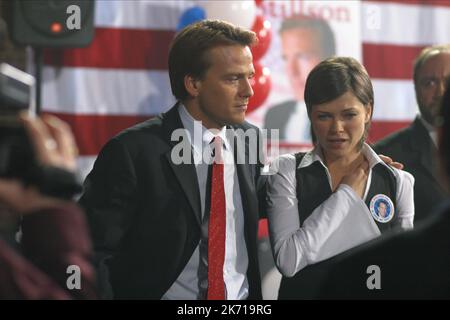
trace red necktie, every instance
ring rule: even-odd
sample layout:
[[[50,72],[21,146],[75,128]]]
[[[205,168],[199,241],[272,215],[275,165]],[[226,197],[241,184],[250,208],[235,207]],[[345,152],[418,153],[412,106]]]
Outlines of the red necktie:
[[[212,170],[211,185],[211,202],[208,231],[208,283],[207,300],[225,300],[225,285],[223,277],[223,270],[225,255],[225,241],[226,219],[225,190],[224,192],[224,166],[222,156],[222,151],[223,143],[221,138],[217,136],[213,139],[215,154]]]

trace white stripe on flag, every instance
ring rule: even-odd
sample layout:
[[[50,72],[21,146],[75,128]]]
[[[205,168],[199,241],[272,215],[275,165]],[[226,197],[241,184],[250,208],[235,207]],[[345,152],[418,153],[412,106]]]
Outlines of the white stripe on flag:
[[[409,80],[389,80],[373,79],[372,81],[374,89],[375,101],[373,120],[386,120],[397,121],[412,120],[415,116],[417,112],[417,105],[415,97],[413,82]]]
[[[450,7],[444,7],[422,6],[417,5],[390,3],[374,2],[363,2],[362,11],[362,41],[366,43],[379,43],[399,45],[409,45],[413,46],[426,45],[450,42]]]
[[[64,68],[44,67],[43,72],[43,107],[43,111],[66,113],[124,115],[153,115],[165,111],[174,104],[175,100],[171,93],[169,77],[166,71],[131,70],[83,68]]]
[[[58,69],[51,67],[44,67],[44,76],[46,80],[43,86],[43,110],[50,112],[95,115],[154,115],[165,111],[174,104],[175,100],[171,93],[167,72],[163,71],[125,70],[119,70],[84,68],[64,68]],[[373,79],[375,99],[374,119],[383,120],[410,120],[416,115],[416,105],[413,84],[411,80],[391,80]],[[55,78],[59,81],[49,81]]]
[[[131,1],[105,0],[97,0],[95,11],[95,25],[101,27],[140,29],[169,30],[175,30],[179,21],[179,19],[183,11],[195,5],[193,1],[175,1],[135,0]]]

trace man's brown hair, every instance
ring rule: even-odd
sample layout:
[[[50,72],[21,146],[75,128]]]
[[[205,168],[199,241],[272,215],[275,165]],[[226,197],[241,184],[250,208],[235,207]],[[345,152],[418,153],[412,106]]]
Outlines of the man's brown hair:
[[[233,25],[224,21],[216,20],[204,20],[187,26],[177,34],[171,45],[169,53],[169,75],[173,95],[180,101],[185,100],[189,95],[185,88],[184,81],[185,76],[189,75],[195,78],[201,79],[211,65],[207,55],[208,50],[221,45],[232,45],[253,46],[257,41],[256,33]]]

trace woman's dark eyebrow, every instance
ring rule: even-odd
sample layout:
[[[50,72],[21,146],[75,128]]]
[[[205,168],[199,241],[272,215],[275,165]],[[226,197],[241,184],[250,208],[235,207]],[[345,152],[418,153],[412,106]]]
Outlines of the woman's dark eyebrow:
[[[357,111],[357,109],[353,107],[351,107],[346,109],[345,109],[341,112],[355,111]]]

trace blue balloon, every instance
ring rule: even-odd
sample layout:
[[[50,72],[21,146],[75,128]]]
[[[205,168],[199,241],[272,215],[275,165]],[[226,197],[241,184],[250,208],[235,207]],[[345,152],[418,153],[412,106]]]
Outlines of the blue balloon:
[[[179,31],[185,27],[195,22],[203,20],[206,18],[206,14],[204,9],[198,6],[196,6],[186,10],[181,16],[179,20],[179,22],[177,26],[176,31]]]

